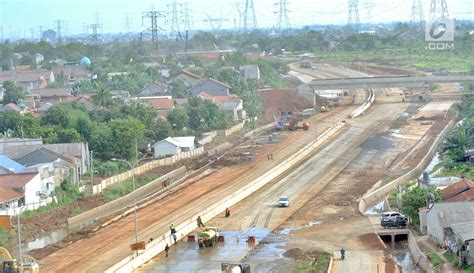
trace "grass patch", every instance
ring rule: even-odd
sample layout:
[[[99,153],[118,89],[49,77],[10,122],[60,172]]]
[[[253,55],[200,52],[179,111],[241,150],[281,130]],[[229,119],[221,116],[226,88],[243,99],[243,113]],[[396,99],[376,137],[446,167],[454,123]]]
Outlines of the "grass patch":
[[[331,254],[326,252],[322,252],[317,258],[316,256],[314,262],[306,261],[301,261],[296,264],[295,272],[298,273],[320,273],[327,272],[331,257]]]
[[[438,254],[432,251],[427,254],[428,258],[435,267],[440,265],[444,263],[444,262],[438,255]]]
[[[452,262],[456,260],[456,259],[449,251],[445,251],[447,252],[443,253],[443,255],[446,259],[447,260],[451,263],[454,263]]]
[[[133,181],[132,179],[128,179],[128,180],[112,185],[109,189],[104,192],[103,195],[107,203],[108,202],[109,202],[116,199],[126,195],[127,194],[132,192],[133,190]],[[145,185],[154,180],[154,178],[150,177],[135,177],[135,179],[136,189],[137,189]]]
[[[463,269],[465,273],[474,273],[474,265],[470,265],[463,268]]]
[[[0,227],[0,245],[4,246],[8,243],[9,243],[12,237],[13,237],[12,233],[8,231],[2,227]]]

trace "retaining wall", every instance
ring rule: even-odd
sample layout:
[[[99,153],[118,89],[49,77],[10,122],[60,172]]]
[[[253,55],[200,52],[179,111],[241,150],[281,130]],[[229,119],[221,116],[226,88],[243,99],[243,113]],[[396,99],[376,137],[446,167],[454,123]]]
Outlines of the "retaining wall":
[[[212,149],[208,150],[208,156],[212,156],[216,155],[216,151],[219,155],[219,153],[223,153],[223,152],[228,150],[232,148],[233,146],[233,144],[228,142],[225,142],[221,144]]]
[[[246,138],[247,138],[251,136],[256,135],[267,130],[269,130],[275,127],[275,123],[273,122],[271,123],[270,123],[260,127],[248,132],[243,136]]]
[[[452,121],[450,121],[443,130],[438,136],[435,140],[427,154],[423,158],[418,164],[418,165],[407,173],[372,192],[364,195],[361,199],[359,203],[359,210],[363,215],[367,209],[375,205],[381,201],[392,191],[397,188],[398,184],[403,185],[407,181],[411,179],[420,176],[424,169],[430,162],[437,150],[438,145],[441,143],[446,135],[452,128],[456,124]]]
[[[103,205],[90,210],[75,216],[67,219],[68,228],[75,228],[85,224],[91,221],[93,221],[130,206],[134,204],[133,192],[126,195]],[[136,201],[141,200],[151,195],[162,188],[162,182],[167,179],[176,180],[182,177],[186,174],[186,167],[183,166],[160,177],[147,184],[140,188],[135,191],[136,197]]]
[[[416,241],[416,238],[411,231],[409,231],[408,240],[408,247],[410,252],[413,257],[413,259],[414,263],[421,267],[424,270],[428,273],[433,273],[432,265],[427,257],[419,248]]]
[[[143,173],[158,167],[163,166],[174,164],[180,160],[192,158],[201,155],[204,151],[204,147],[200,147],[195,150],[178,154],[174,156],[152,161],[144,164],[135,168],[135,175],[139,175]],[[107,187],[116,183],[124,181],[132,177],[134,171],[130,170],[125,172],[108,178],[103,180],[98,184],[93,186],[93,195],[101,192]]]
[[[242,122],[226,130],[218,130],[217,133],[220,136],[228,136],[243,129],[244,127],[244,122]]]
[[[203,146],[208,143],[212,142],[212,141],[217,135],[217,131],[212,131],[204,134],[208,135],[207,136],[198,141],[198,144],[202,146]]]
[[[204,222],[208,221],[225,210],[225,208],[230,207],[247,197],[251,194],[259,189],[266,184],[279,176],[310,154],[315,149],[337,133],[341,129],[344,127],[345,123],[339,123],[334,127],[326,131],[316,139],[280,164],[265,173],[261,176],[224,199],[211,205],[199,214],[195,215],[187,220],[176,226],[176,228],[179,232],[178,239],[180,239],[191,232],[197,227],[196,220],[199,215]],[[162,240],[156,240],[147,245],[147,248],[136,257],[134,258],[130,255],[104,272],[131,272],[163,251],[166,244],[171,243],[165,239],[169,237],[168,231],[160,236]]]
[[[357,117],[361,115],[371,106],[375,99],[375,93],[371,88],[369,91],[369,96],[364,104],[359,107],[351,113],[351,117],[352,119]]]

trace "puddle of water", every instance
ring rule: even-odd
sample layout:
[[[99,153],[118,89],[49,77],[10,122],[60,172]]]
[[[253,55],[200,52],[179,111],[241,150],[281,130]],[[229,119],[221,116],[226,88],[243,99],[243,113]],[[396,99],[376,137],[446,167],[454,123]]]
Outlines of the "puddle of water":
[[[390,250],[391,254],[394,258],[397,263],[401,268],[401,272],[404,273],[420,273],[424,272],[421,268],[416,265],[411,254],[408,249],[406,243],[396,243],[394,247]]]
[[[35,240],[31,242],[29,242],[25,248],[26,251],[31,251],[31,250],[43,248],[51,244],[53,244],[63,239],[69,235],[69,231],[66,229],[59,229],[45,236],[38,238]]]

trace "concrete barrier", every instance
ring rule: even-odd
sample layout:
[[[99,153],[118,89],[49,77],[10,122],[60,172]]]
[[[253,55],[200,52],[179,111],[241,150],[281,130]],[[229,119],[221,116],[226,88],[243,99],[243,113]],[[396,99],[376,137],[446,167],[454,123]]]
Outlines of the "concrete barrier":
[[[414,178],[420,176],[424,169],[430,162],[437,150],[438,145],[443,141],[446,135],[452,128],[456,124],[451,120],[445,127],[435,140],[427,153],[423,158],[418,164],[418,165],[407,173],[398,178],[375,190],[368,194],[365,194],[361,199],[359,203],[359,210],[363,215],[367,209],[375,205],[381,201],[392,191],[397,188],[398,185],[403,185],[407,181]]]
[[[68,228],[74,229],[95,220],[106,216],[117,211],[122,210],[134,204],[133,192],[105,204],[80,214],[67,219]],[[186,167],[183,166],[160,177],[147,184],[140,188],[135,191],[136,197],[137,200],[141,200],[153,194],[162,188],[162,182],[167,179],[175,180],[183,177],[186,173]]]
[[[217,154],[222,153],[232,148],[233,146],[233,144],[228,142],[225,142],[221,144],[212,149],[208,150],[208,156],[215,156],[217,151]]]
[[[209,206],[208,208],[176,226],[179,240],[189,234],[197,227],[196,220],[199,215],[204,222],[208,221],[224,211],[228,207],[232,206],[245,198],[285,172],[294,165],[304,159],[327,140],[336,134],[344,127],[345,123],[340,123],[335,126],[327,130],[316,139],[278,165],[273,168],[255,180],[246,185],[226,198]],[[155,240],[146,246],[148,247],[136,257],[130,255],[104,272],[131,272],[139,267],[163,251],[166,244],[173,244],[165,239],[169,237],[168,231],[160,236],[162,240]]]
[[[426,255],[420,250],[417,244],[416,239],[416,238],[411,231],[409,231],[408,240],[408,247],[411,254],[413,256],[413,260],[415,264],[421,267],[424,271],[428,273],[432,273],[434,272],[433,267]]]
[[[242,122],[226,130],[218,130],[217,133],[218,135],[223,136],[228,136],[243,129],[244,127],[244,122]]]
[[[187,159],[199,156],[204,152],[204,147],[200,147],[192,151],[182,153],[169,157],[152,161],[144,164],[135,168],[135,175],[139,175],[153,169],[158,167],[163,166],[171,165],[183,159]],[[130,170],[125,172],[108,178],[103,180],[98,184],[93,186],[93,194],[97,194],[101,192],[106,188],[116,183],[124,181],[132,177],[133,172],[134,171]]]
[[[212,131],[210,132],[205,133],[202,135],[206,135],[206,136],[199,140],[198,143],[199,145],[204,146],[206,144],[210,143],[217,135],[217,131]]]
[[[260,127],[248,132],[243,136],[246,138],[247,138],[251,136],[259,134],[264,131],[269,130],[275,127],[275,122],[271,122],[273,123],[270,123]]]
[[[363,104],[351,113],[351,117],[352,119],[357,117],[361,115],[371,106],[375,99],[375,93],[371,88],[369,91],[369,96],[364,104]]]

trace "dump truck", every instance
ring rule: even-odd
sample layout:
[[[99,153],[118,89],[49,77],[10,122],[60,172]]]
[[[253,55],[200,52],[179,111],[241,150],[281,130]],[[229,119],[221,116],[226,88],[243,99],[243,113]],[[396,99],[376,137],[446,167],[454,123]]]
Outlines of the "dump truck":
[[[285,130],[294,131],[299,129],[308,130],[309,128],[309,123],[304,122],[300,122],[300,118],[297,114],[293,114],[289,119],[288,116],[282,116],[277,122],[275,127],[277,131]]]
[[[0,246],[0,268],[2,273],[38,273],[39,271],[39,265],[35,262],[31,261],[23,262],[21,263],[16,261],[12,256],[9,251],[5,248]]]
[[[214,227],[203,227],[197,234],[197,238],[198,244],[200,248],[209,247],[217,243],[218,237],[219,237],[218,228]]]

